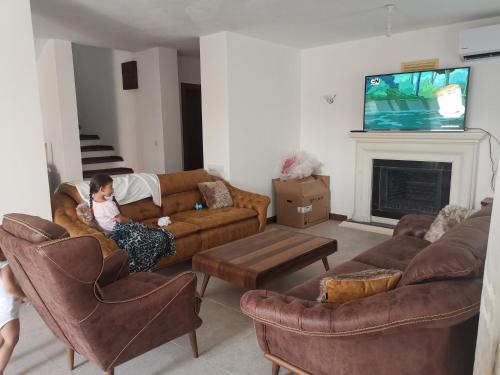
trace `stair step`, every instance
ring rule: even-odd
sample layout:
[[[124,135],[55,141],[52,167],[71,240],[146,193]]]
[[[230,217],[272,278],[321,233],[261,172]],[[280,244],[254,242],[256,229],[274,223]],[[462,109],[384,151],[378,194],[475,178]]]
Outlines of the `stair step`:
[[[101,151],[115,150],[113,146],[105,145],[93,145],[91,146],[81,146],[81,152]]]
[[[80,135],[80,140],[98,140],[101,138],[97,135],[81,134]]]
[[[124,167],[120,168],[114,168],[97,170],[93,170],[83,171],[83,178],[85,179],[89,179],[93,177],[94,175],[99,174],[115,175],[128,174],[134,173],[133,169]]]
[[[120,162],[124,160],[123,157],[119,156],[105,156],[103,157],[92,157],[82,158],[82,163],[83,165],[92,164],[105,163]]]

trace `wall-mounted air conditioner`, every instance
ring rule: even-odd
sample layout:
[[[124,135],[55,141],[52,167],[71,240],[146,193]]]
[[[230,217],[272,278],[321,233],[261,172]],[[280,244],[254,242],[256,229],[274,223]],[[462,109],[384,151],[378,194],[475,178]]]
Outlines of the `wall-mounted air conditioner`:
[[[482,27],[461,31],[459,34],[459,55],[462,60],[470,60],[500,56],[500,25],[493,25],[491,26]]]

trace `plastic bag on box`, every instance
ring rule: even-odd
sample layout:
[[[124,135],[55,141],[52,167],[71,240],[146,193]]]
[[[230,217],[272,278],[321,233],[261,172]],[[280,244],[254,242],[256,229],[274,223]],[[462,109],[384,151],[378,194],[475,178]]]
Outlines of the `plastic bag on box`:
[[[298,151],[287,154],[282,158],[280,166],[280,180],[297,179],[302,179],[310,176],[313,174],[319,174],[322,163],[313,155],[307,152],[303,151]]]

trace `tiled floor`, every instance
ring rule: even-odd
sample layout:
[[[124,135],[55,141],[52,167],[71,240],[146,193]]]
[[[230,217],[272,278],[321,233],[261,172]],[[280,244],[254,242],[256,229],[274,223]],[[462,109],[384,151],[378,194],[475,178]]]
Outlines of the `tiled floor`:
[[[263,356],[258,346],[251,320],[242,314],[239,309],[239,299],[245,290],[215,278],[211,278],[201,309],[203,324],[197,331],[200,355],[199,359],[193,359],[187,337],[181,337],[156,349],[117,367],[115,371],[116,375],[137,374],[145,375],[174,374],[271,374],[271,365]],[[21,316],[21,338],[5,374],[70,374],[66,361],[65,348],[63,344],[57,341],[31,306],[23,306]],[[338,222],[329,221],[302,231],[309,233],[338,239],[339,251],[328,258],[332,267],[349,259],[369,247],[386,239],[383,235],[338,227]],[[268,289],[276,291],[284,291],[324,271],[322,263],[318,262],[268,285]],[[76,355],[75,360],[77,368],[70,373],[75,375],[94,374],[102,374],[100,370],[80,356]],[[167,269],[166,274],[172,275],[190,268],[190,262]],[[281,228],[277,224],[268,227]],[[282,369],[279,374],[287,374]],[[198,275],[199,285],[202,278]]]

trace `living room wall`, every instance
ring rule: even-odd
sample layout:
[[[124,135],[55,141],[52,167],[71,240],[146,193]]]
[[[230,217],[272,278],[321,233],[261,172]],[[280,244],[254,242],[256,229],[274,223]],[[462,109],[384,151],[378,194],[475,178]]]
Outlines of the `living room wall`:
[[[205,166],[209,169],[221,167],[225,176],[234,184],[248,190],[272,196],[272,178],[277,176],[279,161],[283,154],[299,147],[300,119],[300,50],[232,33],[226,32],[201,38],[201,70]],[[268,215],[273,216],[274,208],[271,204]]]
[[[331,175],[332,212],[351,216],[353,211],[354,195],[354,170],[355,146],[349,135],[349,130],[362,129],[363,115],[364,76],[371,74],[400,72],[400,62],[433,58],[440,58],[440,67],[471,66],[467,122],[467,126],[484,128],[500,138],[499,122],[500,116],[500,93],[498,89],[500,85],[500,58],[487,59],[464,63],[460,61],[458,53],[458,32],[463,29],[485,25],[500,23],[500,17],[476,22],[464,23],[397,34],[387,37],[378,37],[302,50],[301,83],[302,87],[301,106],[301,147],[316,153],[324,165],[324,173]],[[477,208],[481,199],[492,194],[490,187],[491,170],[489,160],[488,143],[486,137],[481,145],[480,150],[475,203]],[[323,98],[324,94],[337,94],[334,104],[327,104]],[[498,147],[494,146],[494,154],[498,154]]]
[[[0,147],[0,169],[2,173],[0,193],[0,222],[4,214],[12,212],[24,212],[50,219],[51,215],[48,179],[45,157],[42,118],[39,95],[30,5],[29,0],[8,0],[0,2],[0,40],[3,56],[9,57],[0,59],[0,70],[4,74],[0,88],[0,122],[1,126]]]

